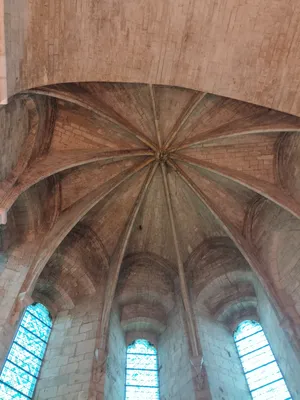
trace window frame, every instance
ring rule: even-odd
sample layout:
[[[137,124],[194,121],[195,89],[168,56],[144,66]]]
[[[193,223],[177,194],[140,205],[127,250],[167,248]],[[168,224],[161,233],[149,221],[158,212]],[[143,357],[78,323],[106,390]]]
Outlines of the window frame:
[[[52,316],[48,308],[43,304],[39,302],[33,302],[24,308],[22,312],[20,317],[11,342],[8,350],[2,365],[0,369],[0,383],[14,391],[29,400],[31,400],[34,398],[36,390],[44,360],[47,350],[53,327],[53,320]],[[36,335],[32,332],[25,328],[27,330],[33,335],[37,337],[45,344],[43,357],[41,358],[33,353],[25,347],[16,342],[16,338],[22,325],[23,320],[27,312],[31,314],[35,318],[46,326],[50,328],[49,336],[48,337],[47,342],[41,338]],[[14,365],[18,368],[36,379],[34,389],[31,396],[29,396],[23,393],[18,389],[11,385],[1,379],[2,372],[7,362],[9,362]],[[35,376],[31,373],[18,365],[14,363],[10,360],[8,358],[14,344],[25,350],[28,353],[32,355],[36,358],[41,362],[38,372],[37,376]],[[28,309],[31,306],[37,305],[35,304],[40,304],[48,311],[52,324],[51,326],[49,326],[35,315],[31,313]]]
[[[236,348],[241,365],[246,382],[252,399],[254,399],[253,394],[255,392],[271,385],[282,380],[288,392],[289,397],[282,400],[292,400],[292,397],[283,374],[276,358],[273,352],[272,348],[268,339],[264,331],[263,327],[259,321],[255,319],[242,319],[236,327],[233,333],[233,337]],[[279,378],[264,384],[253,389],[251,389],[248,379],[247,375],[261,368],[267,367],[273,363],[278,369],[281,376]],[[242,363],[242,358],[250,355],[264,348],[269,351],[273,359],[270,361],[265,363],[261,363],[257,366],[253,368],[246,370],[243,361]],[[247,339],[260,333],[262,332],[264,339],[265,337],[266,344],[260,347],[256,347],[252,350],[241,355],[237,344],[243,340]],[[235,335],[236,337],[237,332],[241,325],[247,323],[247,322],[254,323],[258,325],[261,328],[255,332],[236,340]]]
[[[158,399],[160,400],[160,386],[159,371],[159,367],[158,352],[156,346],[153,345],[149,340],[142,338],[137,338],[127,345],[126,350],[126,355],[125,376],[125,392],[124,396],[125,400],[126,400],[127,391],[127,387],[137,387],[150,388],[157,389]],[[137,385],[133,385],[127,384],[127,371],[129,370],[142,371],[149,371],[156,372],[157,376],[157,386]],[[128,355],[131,355],[129,354],[135,355],[155,357],[156,359],[156,368],[154,369],[142,368],[128,368]],[[128,353],[128,349],[137,341],[142,341],[147,342],[149,346],[152,346],[155,350],[156,354],[138,353]]]

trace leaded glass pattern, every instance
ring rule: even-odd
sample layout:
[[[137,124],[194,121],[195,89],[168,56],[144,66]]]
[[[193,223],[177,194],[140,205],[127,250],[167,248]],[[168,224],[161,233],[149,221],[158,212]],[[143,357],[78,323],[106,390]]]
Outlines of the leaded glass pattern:
[[[138,339],[128,346],[127,351],[126,374],[126,400],[159,400],[159,389],[158,366],[157,352],[154,346],[153,346],[146,340],[142,339]]]
[[[37,303],[31,305],[26,308],[7,357],[2,369],[0,376],[0,400],[20,399],[24,400],[28,399],[32,399],[37,380],[51,330],[52,326],[52,322],[49,312],[42,304]]]
[[[267,339],[260,324],[256,321],[246,320],[241,323],[234,334],[234,338],[241,362],[253,400],[292,400],[291,396]]]

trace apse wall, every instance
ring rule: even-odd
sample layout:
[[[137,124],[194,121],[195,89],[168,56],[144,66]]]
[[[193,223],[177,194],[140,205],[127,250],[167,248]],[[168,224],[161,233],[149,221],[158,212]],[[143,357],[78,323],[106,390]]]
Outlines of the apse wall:
[[[160,391],[161,399],[169,399],[180,400],[184,398],[197,400],[194,383],[194,378],[201,372],[192,366],[189,351],[189,343],[185,327],[185,322],[182,313],[182,304],[177,294],[176,299],[176,304],[174,308],[168,315],[167,328],[160,336],[158,342],[159,375],[160,381]]]
[[[251,237],[253,245],[258,253],[261,261],[271,277],[274,286],[277,290],[286,306],[286,310],[293,317],[300,341],[300,299],[299,295],[300,281],[300,257],[299,253],[300,225],[299,219],[282,209],[277,205],[272,203],[268,200],[263,200],[258,203],[253,211],[254,216],[252,222]],[[294,164],[289,170],[293,174],[298,173],[298,167]],[[295,180],[293,179],[291,184],[295,187]]]
[[[181,300],[178,294],[178,287],[175,283],[175,303],[167,318],[165,331],[158,336],[157,344],[159,364],[160,392],[161,400],[179,400],[183,399],[200,400],[251,400],[233,339],[233,329],[210,315],[204,307],[195,307],[196,320],[203,357],[203,367],[201,357],[196,359],[191,356]],[[54,318],[53,328],[35,394],[35,399],[82,400],[93,399],[89,393],[91,382],[94,378],[93,365],[95,358],[96,341],[102,306],[102,302],[99,294],[78,299],[73,309],[59,312]],[[294,400],[300,399],[298,384],[300,365],[296,350],[291,346],[287,322],[281,319],[256,278],[252,278],[258,303],[258,315],[291,392]],[[121,400],[125,394],[126,342],[118,307],[115,302],[110,320],[109,335],[106,355],[102,360],[100,376],[95,377],[98,381],[98,395],[102,393],[104,400]],[[205,385],[206,373],[209,387]]]
[[[227,327],[208,316],[197,316],[197,323],[203,355],[204,364],[206,368],[211,395],[213,400],[221,400],[225,399],[232,400],[251,400],[251,397],[237,352],[232,333]]]
[[[95,351],[96,337],[99,320],[99,313],[102,308],[101,299],[97,296],[92,296],[83,299],[71,310],[59,312],[56,317],[53,326],[44,361],[42,366],[40,378],[37,384],[34,399],[79,400],[88,400],[90,383],[92,375],[93,362]]]
[[[104,400],[119,400],[124,398],[125,392],[125,379],[126,357],[126,347],[125,336],[120,323],[120,316],[118,308],[115,306],[111,314],[109,331],[108,346],[108,354],[107,358],[104,391]]]

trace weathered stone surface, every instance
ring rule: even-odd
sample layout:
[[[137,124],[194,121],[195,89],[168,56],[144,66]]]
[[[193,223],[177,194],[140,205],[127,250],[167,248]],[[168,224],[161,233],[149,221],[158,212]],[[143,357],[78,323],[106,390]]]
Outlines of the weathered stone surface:
[[[0,120],[4,144],[0,149],[1,169],[0,204],[1,224],[0,289],[0,359],[4,358],[22,311],[29,301],[40,301],[48,307],[54,318],[54,326],[36,393],[36,399],[122,399],[124,394],[126,344],[139,337],[149,339],[159,348],[161,395],[163,399],[196,400],[247,398],[248,394],[231,335],[237,323],[244,318],[260,318],[267,333],[278,329],[278,336],[269,335],[294,397],[298,395],[295,380],[300,349],[299,244],[299,137],[300,121],[298,117],[235,100],[188,89],[141,83],[108,83],[92,82],[65,84],[38,88],[20,100],[19,94],[0,113]],[[287,343],[286,348],[296,367],[292,371],[280,343]]]

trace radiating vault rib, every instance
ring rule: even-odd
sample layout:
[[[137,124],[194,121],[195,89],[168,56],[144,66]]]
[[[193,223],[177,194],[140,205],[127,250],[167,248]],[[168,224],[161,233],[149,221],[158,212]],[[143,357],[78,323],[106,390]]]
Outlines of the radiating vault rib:
[[[152,84],[149,85],[149,86],[151,101],[152,101],[152,105],[154,120],[156,133],[159,149],[161,149],[162,145],[161,135],[158,118],[157,112],[157,108],[155,96],[155,91]]]
[[[40,181],[56,173],[78,166],[93,163],[99,161],[113,162],[133,157],[150,156],[154,153],[150,150],[136,150],[108,151],[104,152],[93,150],[80,151],[80,150],[74,151],[59,151],[51,153],[35,161],[18,177],[16,177],[17,185],[9,180],[5,181],[0,184],[0,190],[4,192],[4,196],[0,200],[0,210],[8,211],[19,196],[22,193],[30,187]]]
[[[75,225],[83,218],[85,214],[93,208],[96,204],[102,200],[128,179],[151,163],[155,159],[151,157],[141,163],[130,168],[124,171],[120,174],[102,185],[101,187],[94,190],[62,213],[50,232],[46,235],[39,248],[39,250],[34,258],[22,287],[21,292],[27,292],[31,294],[38,278],[43,269],[55,250]]]
[[[300,218],[300,206],[292,197],[288,196],[281,190],[274,185],[256,178],[237,170],[233,170],[226,167],[221,167],[215,164],[205,161],[199,160],[195,158],[175,153],[171,155],[172,158],[183,162],[187,164],[202,168],[209,171],[232,180],[258,193],[274,202],[288,211],[298,218]]]
[[[48,96],[68,102],[77,105],[90,111],[112,123],[120,127],[146,145],[154,151],[156,151],[157,147],[150,138],[147,137],[136,128],[129,123],[129,121],[125,120],[119,115],[114,118],[102,111],[101,111],[92,104],[86,101],[79,100],[75,98],[72,95],[52,89],[46,88],[44,89],[32,89],[24,93],[32,93],[40,95]]]
[[[175,151],[185,149],[205,142],[223,138],[251,134],[258,134],[272,132],[291,132],[300,131],[300,118],[290,115],[268,110],[264,110],[259,113],[257,113],[247,118],[237,119],[222,125],[216,128],[210,129],[204,132],[202,132],[189,139],[187,139],[178,144],[171,147],[170,151],[174,152]]]
[[[192,98],[185,109],[176,122],[171,132],[164,145],[164,150],[167,150],[173,142],[176,137],[176,136],[182,127],[195,109],[202,100],[203,100],[207,93],[199,92],[197,92]]]
[[[162,175],[168,211],[172,232],[175,250],[177,262],[181,293],[185,312],[188,330],[191,347],[192,351],[192,355],[195,357],[199,356],[200,348],[192,308],[190,302],[187,284],[186,281],[183,264],[180,252],[178,239],[177,232],[175,224],[173,208],[172,207],[170,191],[169,184],[166,172],[166,167],[164,163],[161,163]]]
[[[126,249],[132,230],[136,217],[139,211],[153,177],[157,168],[158,164],[156,161],[152,166],[145,180],[138,196],[133,206],[125,227],[122,233],[111,260],[108,273],[104,303],[101,320],[100,329],[100,335],[98,335],[98,342],[96,346],[97,347],[105,350],[109,325],[110,314],[113,302],[118,280],[122,262],[125,254]]]
[[[217,219],[227,234],[235,244],[250,266],[269,295],[273,298],[283,315],[290,311],[284,305],[278,293],[274,289],[272,284],[267,274],[265,274],[252,246],[249,245],[246,239],[242,236],[238,230],[222,213],[218,207],[214,205],[210,199],[205,195],[193,181],[173,160],[169,160],[168,162],[187,185],[206,206]],[[293,320],[293,315],[288,315],[291,320]]]

